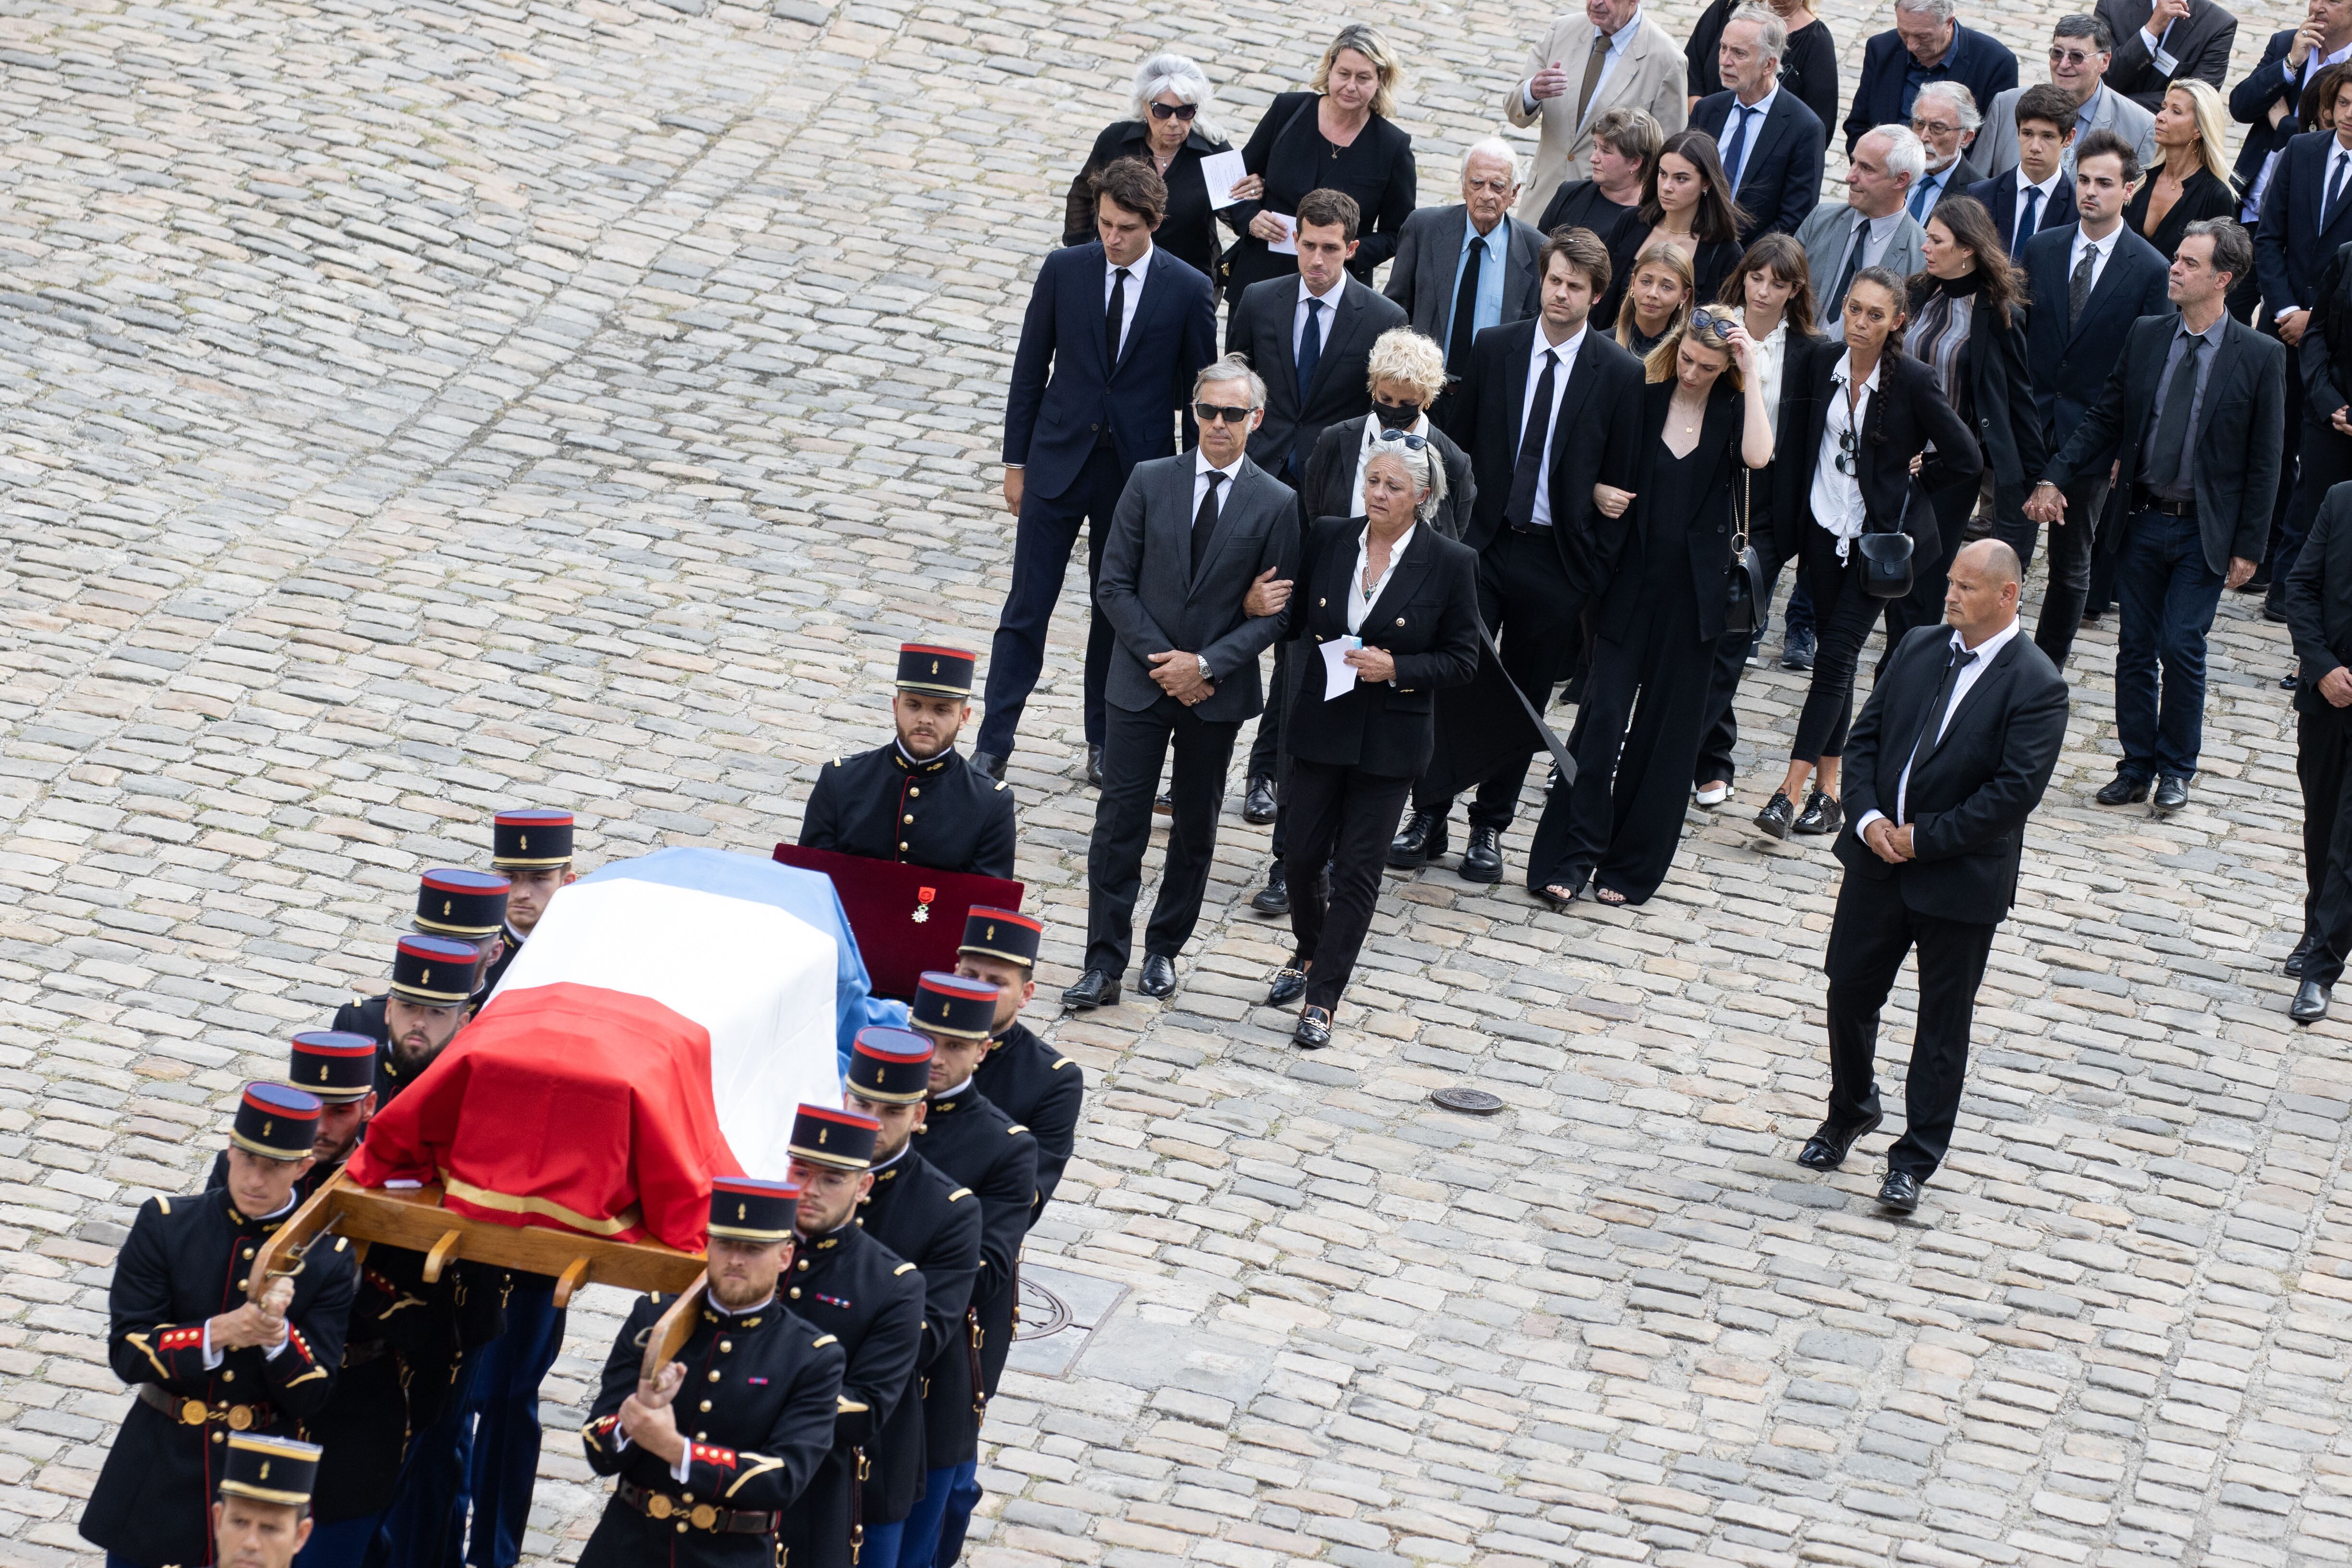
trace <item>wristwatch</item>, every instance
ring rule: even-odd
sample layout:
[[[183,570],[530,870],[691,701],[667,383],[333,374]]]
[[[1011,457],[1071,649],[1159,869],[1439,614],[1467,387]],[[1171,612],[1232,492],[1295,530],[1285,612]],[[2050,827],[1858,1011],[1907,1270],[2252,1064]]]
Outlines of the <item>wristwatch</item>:
[[[1203,683],[1213,683],[1213,672],[1210,662],[1203,656],[1196,655],[1200,676]]]

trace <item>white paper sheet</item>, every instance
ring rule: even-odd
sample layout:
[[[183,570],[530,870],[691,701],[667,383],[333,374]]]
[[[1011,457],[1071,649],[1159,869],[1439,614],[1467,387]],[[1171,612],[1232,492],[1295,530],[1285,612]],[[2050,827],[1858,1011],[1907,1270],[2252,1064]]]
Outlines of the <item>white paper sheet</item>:
[[[1344,636],[1318,645],[1325,667],[1324,700],[1328,701],[1342,695],[1354,687],[1358,680],[1358,670],[1343,662],[1347,654],[1363,646],[1360,637]]]
[[[1213,209],[1222,209],[1234,204],[1238,199],[1232,194],[1232,187],[1247,175],[1243,154],[1235,150],[1210,154],[1201,160],[1201,171]]]
[[[1273,254],[1294,256],[1297,254],[1295,218],[1290,215],[1277,213],[1268,213],[1283,227],[1281,238],[1267,242],[1268,251]]]

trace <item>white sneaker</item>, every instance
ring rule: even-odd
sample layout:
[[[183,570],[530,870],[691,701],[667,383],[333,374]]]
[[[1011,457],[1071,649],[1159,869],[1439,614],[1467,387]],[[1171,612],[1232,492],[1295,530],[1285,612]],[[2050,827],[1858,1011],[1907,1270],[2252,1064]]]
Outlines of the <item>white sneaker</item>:
[[[1694,789],[1695,799],[1697,804],[1705,808],[1715,808],[1724,803],[1731,795],[1731,787],[1727,784],[1705,789]]]

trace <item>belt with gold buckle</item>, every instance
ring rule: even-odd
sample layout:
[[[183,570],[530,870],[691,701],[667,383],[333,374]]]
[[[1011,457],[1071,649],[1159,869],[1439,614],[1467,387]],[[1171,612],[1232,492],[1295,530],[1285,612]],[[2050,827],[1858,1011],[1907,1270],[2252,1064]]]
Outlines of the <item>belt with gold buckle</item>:
[[[200,1427],[212,1422],[239,1431],[266,1427],[274,1423],[277,1415],[274,1406],[265,1404],[211,1403],[192,1397],[176,1398],[153,1383],[142,1383],[137,1385],[138,1397],[178,1424],[189,1427]]]
[[[680,1530],[690,1528],[719,1533],[772,1534],[780,1528],[780,1515],[772,1511],[742,1511],[719,1508],[707,1502],[695,1503],[622,1479],[616,1490],[621,1500],[650,1519],[666,1521],[676,1521]]]

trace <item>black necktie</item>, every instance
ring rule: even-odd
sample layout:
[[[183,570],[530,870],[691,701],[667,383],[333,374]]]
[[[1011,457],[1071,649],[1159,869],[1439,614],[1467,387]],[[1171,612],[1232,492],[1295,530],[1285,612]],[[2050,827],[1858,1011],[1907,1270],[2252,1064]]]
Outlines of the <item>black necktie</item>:
[[[1956,643],[1951,651],[1947,668],[1912,748],[1899,784],[1903,796],[1898,807],[1904,822],[1913,821],[1908,810],[1908,781],[1922,754],[1932,750],[1941,732],[1962,672],[1972,664],[1979,656],[1977,651],[1961,649]]]
[[[2199,352],[2205,340],[2186,333],[2186,345],[2164,393],[2164,404],[2147,450],[2149,456],[2141,482],[2158,491],[2171,486],[2181,471],[2190,433],[2189,427]]]
[[[2069,295],[2069,329],[2080,324],[2094,286],[2094,276],[2098,252],[2096,246],[2086,244],[2070,281]]]
[[[1301,335],[1297,361],[1297,389],[1299,409],[1303,413],[1316,366],[1318,361],[1322,345],[1318,322],[1323,302],[1309,294],[1306,301],[1307,314]]]
[[[1193,521],[1191,542],[1191,562],[1193,574],[1197,578],[1218,517],[1218,487],[1228,476],[1222,472],[1212,468],[1205,476],[1206,485]]]
[[[1542,356],[1543,363],[1527,414],[1517,451],[1511,488],[1506,508],[1506,520],[1522,528],[1532,524],[1540,472],[1549,438],[1554,392],[1554,376],[1559,356],[1556,349],[1547,348]]]
[[[2024,193],[2024,211],[2018,216],[2011,246],[2011,257],[2021,256],[2026,242],[2036,231],[2038,208],[2043,193],[2037,186],[2028,186]]]
[[[2324,234],[2332,222],[2343,194],[2347,167],[2352,165],[2352,159],[2348,159],[2338,149],[2331,155],[2332,170],[2326,188],[2320,218],[2320,230]]]
[[[1736,193],[1738,186],[1739,165],[1751,112],[1748,107],[1735,102],[1730,112],[1738,118],[1730,136],[1724,145],[1721,162],[1727,182]]]
[[[1471,245],[1463,267],[1453,314],[1451,329],[1447,343],[1446,370],[1450,379],[1465,379],[1469,373],[1471,347],[1475,327],[1475,311],[1481,267],[1486,247],[1483,239]]]
[[[1868,218],[1859,218],[1856,222],[1853,234],[1853,244],[1834,292],[1823,302],[1822,323],[1825,329],[1834,329],[1842,313],[1844,298],[1861,267],[1867,239]]]
[[[1106,314],[1105,332],[1106,365],[1115,369],[1118,361],[1126,302],[1126,287],[1129,275],[1129,268],[1119,267],[1115,270]]]

